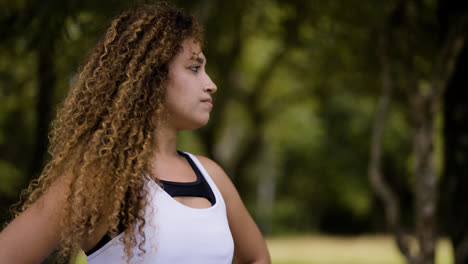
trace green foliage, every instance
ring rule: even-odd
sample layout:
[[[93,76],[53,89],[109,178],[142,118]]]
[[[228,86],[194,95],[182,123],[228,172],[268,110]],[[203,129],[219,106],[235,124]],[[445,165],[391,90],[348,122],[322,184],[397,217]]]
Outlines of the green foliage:
[[[24,173],[17,168],[11,163],[0,159],[0,191],[2,195],[8,197],[12,199],[16,197],[18,193],[19,189],[24,183],[25,177]]]
[[[261,220],[261,225],[271,223],[271,233],[335,230],[351,233],[373,231],[370,223],[382,219],[373,217],[383,214],[367,179],[367,168],[371,130],[374,120],[376,103],[381,89],[375,36],[383,24],[388,5],[378,1],[213,1],[196,2],[180,1],[180,6],[197,13],[206,25],[205,53],[208,60],[208,71],[218,86],[210,124],[201,130],[183,132],[178,143],[179,149],[209,156],[220,162],[237,184],[249,209],[255,216],[271,220]],[[7,37],[0,41],[0,194],[12,197],[30,176],[28,168],[33,160],[37,120],[36,109],[38,83],[37,68],[37,47],[48,44],[54,55],[52,72],[56,77],[52,109],[64,97],[78,67],[103,31],[110,18],[129,4],[123,1],[47,1],[39,6],[25,1],[7,3],[8,7],[1,20],[15,22],[11,32],[3,23],[1,30]],[[383,141],[383,167],[385,176],[403,197],[409,197],[411,192],[411,129],[408,124],[408,109],[400,87],[395,94]],[[416,68],[422,73],[421,82],[427,82],[435,44],[430,41],[430,31],[421,29],[415,38],[426,43],[414,58]],[[406,78],[398,54],[404,48],[395,43],[395,82],[399,88]],[[430,30],[434,24],[434,1],[425,1],[422,18]],[[265,183],[271,184],[270,195],[263,196],[259,191]],[[245,155],[249,155],[246,164],[238,164]],[[252,144],[256,146],[252,152],[243,153]],[[236,169],[244,165],[248,168],[244,172]],[[338,221],[330,228],[333,219]]]

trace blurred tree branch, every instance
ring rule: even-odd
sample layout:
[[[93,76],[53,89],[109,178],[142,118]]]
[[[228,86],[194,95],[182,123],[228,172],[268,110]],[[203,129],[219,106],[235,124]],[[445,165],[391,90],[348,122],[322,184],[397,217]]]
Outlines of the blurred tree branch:
[[[399,11],[403,2],[399,2],[389,15],[387,21],[379,33],[378,45],[377,56],[378,54],[381,69],[380,80],[381,78],[382,91],[379,99],[372,135],[370,157],[368,169],[368,174],[372,185],[377,195],[383,202],[387,222],[391,231],[394,235],[398,247],[410,264],[416,263],[415,259],[410,250],[409,242],[402,229],[400,221],[401,214],[400,201],[397,195],[386,181],[381,168],[382,139],[383,135],[393,88],[392,64],[389,55],[388,45],[392,42],[391,35],[392,19]]]

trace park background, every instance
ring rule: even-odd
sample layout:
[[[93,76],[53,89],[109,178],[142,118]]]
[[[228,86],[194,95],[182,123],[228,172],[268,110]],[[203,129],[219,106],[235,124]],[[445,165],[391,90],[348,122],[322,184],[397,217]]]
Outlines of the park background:
[[[175,5],[195,14],[206,27],[204,49],[208,62],[207,70],[218,87],[209,124],[201,130],[183,132],[179,144],[180,149],[210,157],[222,165],[237,187],[247,207],[266,237],[274,263],[468,263],[468,226],[467,193],[468,123],[467,89],[468,47],[466,43],[468,5],[466,1],[446,0],[347,0],[294,0],[290,1],[270,0],[201,0],[197,1],[172,1]],[[144,2],[117,0],[98,1],[90,0],[4,0],[0,4],[0,219],[3,224],[9,219],[8,207],[18,200],[20,190],[39,174],[47,158],[47,133],[57,105],[64,97],[77,69],[113,17],[123,10]]]

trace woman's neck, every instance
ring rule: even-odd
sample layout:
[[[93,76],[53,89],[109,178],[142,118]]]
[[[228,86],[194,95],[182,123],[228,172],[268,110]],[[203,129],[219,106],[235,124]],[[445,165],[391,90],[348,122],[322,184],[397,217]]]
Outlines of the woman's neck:
[[[162,124],[156,129],[155,134],[157,145],[155,151],[155,156],[171,156],[178,155],[177,152],[177,138],[178,132],[177,130],[166,125],[166,126]]]

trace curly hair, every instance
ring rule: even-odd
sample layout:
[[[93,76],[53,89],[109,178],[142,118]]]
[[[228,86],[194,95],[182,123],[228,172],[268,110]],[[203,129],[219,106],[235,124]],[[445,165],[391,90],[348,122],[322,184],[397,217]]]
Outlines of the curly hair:
[[[143,231],[146,200],[145,182],[149,179],[157,179],[152,175],[149,160],[157,144],[154,134],[158,126],[158,121],[164,108],[165,82],[168,77],[168,65],[171,60],[181,49],[182,41],[191,38],[201,44],[203,28],[194,17],[174,8],[151,5],[127,11],[114,19],[104,35],[79,70],[78,78],[71,86],[67,96],[60,106],[52,125],[49,150],[51,157],[38,179],[32,182],[22,195],[24,201],[21,206],[15,213],[17,215],[34,203],[59,177],[70,174],[71,178],[60,220],[60,239],[59,258],[65,259],[75,252],[79,245],[78,242],[84,239],[96,229],[98,222],[105,221],[110,237],[117,236],[120,225],[125,231],[122,240],[125,246],[125,253],[128,262],[134,255],[132,248],[138,246],[139,254],[144,254],[145,235]],[[137,235],[141,236],[141,240],[137,239]]]

